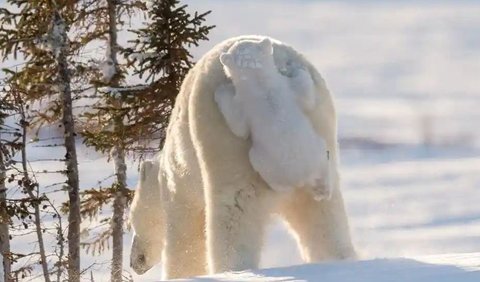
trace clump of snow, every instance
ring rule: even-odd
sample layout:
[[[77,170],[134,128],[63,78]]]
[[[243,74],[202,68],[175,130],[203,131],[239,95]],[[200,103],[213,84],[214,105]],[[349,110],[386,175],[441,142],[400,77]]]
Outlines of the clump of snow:
[[[138,53],[133,53],[129,55],[129,58],[133,60],[136,60],[141,62],[147,59],[156,57],[157,56],[162,56],[162,54],[160,52],[159,54],[152,52],[136,52]]]
[[[65,21],[61,18],[57,18],[54,22],[53,26],[51,30],[50,37],[51,40],[50,45],[52,46],[52,50],[56,57],[60,52],[61,48],[63,48],[66,42],[65,41],[66,30]]]
[[[124,93],[131,94],[136,92],[134,91],[138,91],[146,89],[148,87],[145,85],[137,85],[139,86],[119,87],[113,87],[107,86],[98,88],[99,92],[106,94],[113,97],[120,98],[123,92]]]
[[[110,87],[103,87],[98,90],[109,95],[114,96],[118,96],[120,93],[120,88]]]
[[[59,16],[55,16],[52,21],[51,26],[48,33],[37,41],[40,47],[50,52],[57,58],[61,52],[62,48],[65,48],[67,43],[67,38],[66,25],[64,20]]]
[[[106,83],[110,82],[113,77],[116,73],[115,63],[113,62],[111,54],[111,50],[109,46],[107,46],[105,55],[105,59],[101,64],[100,62],[99,68],[101,72],[102,76],[102,80]]]
[[[280,74],[275,65],[273,57],[273,47],[269,38],[261,41],[242,41],[235,44],[225,53],[221,55],[220,59],[228,75],[232,80],[233,84],[223,85],[218,88],[215,94],[215,99],[228,125],[234,134],[242,138],[252,137],[252,146],[249,153],[250,161],[254,169],[258,171],[271,188],[277,191],[288,191],[296,187],[309,187],[317,199],[328,198],[331,191],[330,179],[328,170],[329,164],[327,148],[324,139],[317,134],[307,114],[312,109],[316,102],[313,81],[309,73],[303,69],[297,69],[293,77],[286,77]]]
[[[71,186],[67,184],[63,184],[62,186],[62,190],[68,192],[74,191],[73,190],[72,186]]]
[[[153,7],[156,1],[154,0],[148,0],[145,2],[147,10],[152,10]]]

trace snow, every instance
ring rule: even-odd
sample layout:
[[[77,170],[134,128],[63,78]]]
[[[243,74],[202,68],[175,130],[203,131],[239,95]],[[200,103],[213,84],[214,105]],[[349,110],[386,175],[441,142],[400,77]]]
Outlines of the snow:
[[[61,51],[61,47],[62,48],[65,46],[66,42],[65,38],[64,38],[66,34],[66,28],[65,23],[63,19],[58,19],[53,22],[53,26],[51,32],[49,36],[50,41],[49,42],[52,49],[52,51],[55,55],[57,58]]]
[[[324,139],[316,133],[307,114],[307,109],[302,109],[302,105],[309,103],[300,101],[306,99],[314,103],[314,90],[312,77],[305,71],[295,69],[290,72],[297,74],[291,78],[280,74],[274,62],[272,44],[268,38],[260,41],[242,41],[233,45],[227,52],[222,54],[220,58],[225,69],[232,79],[233,87],[222,86],[215,92],[215,99],[232,132],[238,136],[244,138],[251,136],[252,144],[249,154],[250,161],[253,167],[274,190],[281,192],[289,191],[295,187],[308,187],[319,200],[329,196],[331,189],[329,182],[327,149]],[[285,61],[294,61],[292,58]]]
[[[147,59],[158,57],[160,58],[163,54],[162,53],[144,52],[138,53],[133,53],[129,55],[129,58],[132,60],[136,60],[140,62],[142,62],[146,60]]]
[[[66,32],[66,26],[64,20],[61,18],[55,18],[52,22],[49,30],[47,34],[37,39],[39,46],[44,49],[49,51],[56,57],[58,57],[61,51],[61,49],[65,47],[67,43]]]
[[[480,253],[471,253],[467,254],[445,255],[427,257],[409,258],[377,259],[352,262],[313,264],[300,265],[288,267],[220,274],[190,279],[172,280],[185,282],[190,281],[233,281],[240,282],[255,281],[259,282],[276,281],[303,281],[344,282],[350,281],[361,282],[383,281],[396,282],[473,282],[480,281]]]
[[[148,10],[151,10],[154,6],[156,1],[154,0],[147,0],[146,2],[146,6]]]
[[[109,45],[108,44],[106,50],[105,55],[105,59],[101,64],[100,62],[99,68],[101,72],[102,76],[102,80],[106,83],[110,82],[110,81],[116,73],[115,65],[112,59],[111,54],[111,50]]]
[[[129,95],[137,91],[143,90],[147,88],[147,86],[141,85],[137,85],[139,86],[121,87],[113,87],[107,86],[98,88],[99,92],[107,94],[113,97],[120,97],[122,93],[123,93],[127,92]]]

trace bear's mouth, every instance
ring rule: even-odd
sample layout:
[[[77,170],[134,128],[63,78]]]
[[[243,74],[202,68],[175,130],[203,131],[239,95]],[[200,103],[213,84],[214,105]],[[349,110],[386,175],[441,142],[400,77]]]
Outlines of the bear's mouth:
[[[239,54],[235,56],[235,62],[238,67],[243,68],[254,69],[258,69],[262,68],[262,64],[261,64],[260,60],[247,53],[248,54]]]

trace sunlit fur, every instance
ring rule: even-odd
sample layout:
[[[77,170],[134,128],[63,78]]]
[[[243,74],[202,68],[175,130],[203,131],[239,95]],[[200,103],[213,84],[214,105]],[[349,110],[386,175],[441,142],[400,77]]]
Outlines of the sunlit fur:
[[[336,121],[333,102],[322,78],[312,65],[292,48],[272,39],[274,63],[282,75],[291,76],[292,68],[300,66],[309,72],[315,87],[315,94],[318,101],[308,114],[316,132],[325,140],[332,166],[333,190],[330,200],[316,201],[311,194],[301,189],[295,189],[288,193],[279,193],[271,189],[252,167],[248,156],[252,141],[236,136],[227,124],[213,97],[219,86],[230,83],[219,57],[236,42],[244,40],[263,40],[258,36],[244,36],[228,40],[218,45],[197,62],[184,81],[172,113],[165,143],[159,162],[160,197],[144,197],[140,194],[132,210],[139,209],[144,198],[150,207],[162,207],[164,217],[157,215],[150,209],[132,216],[134,228],[138,228],[135,250],[147,247],[162,254],[161,245],[138,244],[138,238],[152,242],[163,242],[163,279],[169,279],[235,270],[258,268],[265,228],[273,213],[277,213],[284,218],[297,241],[304,260],[308,262],[353,258],[355,254],[351,241],[347,219],[339,186]],[[160,222],[164,219],[164,229],[156,232],[140,232],[142,224],[137,225],[134,221],[145,221],[147,226],[153,227],[157,225],[149,223],[154,216]],[[135,268],[145,271],[153,262],[147,254],[149,262]],[[152,199],[160,199],[157,205],[152,204]],[[148,234],[153,237],[143,238],[141,233]],[[157,234],[165,234],[160,239]],[[135,256],[139,256],[140,252],[136,251]]]

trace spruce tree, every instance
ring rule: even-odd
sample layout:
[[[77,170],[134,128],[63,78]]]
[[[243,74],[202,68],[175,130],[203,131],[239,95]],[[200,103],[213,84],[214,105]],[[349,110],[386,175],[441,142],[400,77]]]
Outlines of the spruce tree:
[[[179,0],[165,0],[163,1],[153,1],[148,12],[148,20],[143,28],[131,31],[135,34],[135,40],[129,41],[135,45],[131,48],[125,49],[124,55],[129,61],[129,65],[135,68],[133,74],[144,80],[145,86],[138,88],[128,100],[131,105],[130,124],[132,133],[137,136],[142,136],[142,140],[136,140],[140,151],[149,151],[148,147],[157,152],[162,146],[171,111],[185,76],[194,64],[190,49],[199,45],[201,41],[208,40],[208,34],[214,26],[205,24],[206,16],[211,12],[189,14],[187,5],[181,5]]]
[[[79,281],[80,269],[79,239],[80,229],[78,162],[76,158],[75,146],[76,126],[85,144],[106,155],[113,160],[116,178],[112,186],[105,189],[90,189],[82,192],[81,213],[84,217],[94,217],[104,204],[113,203],[111,228],[99,236],[99,244],[113,237],[111,281],[122,281],[122,267],[124,213],[133,195],[126,182],[126,158],[141,159],[149,152],[156,152],[161,148],[170,113],[184,77],[194,63],[188,48],[196,46],[206,38],[213,26],[204,25],[205,18],[210,12],[189,14],[186,5],[180,5],[180,1],[154,1],[148,13],[148,21],[142,29],[132,30],[136,38],[129,48],[122,47],[118,39],[119,31],[124,30],[132,15],[146,10],[145,2],[135,0],[69,0],[65,1],[43,0],[6,0],[16,9],[0,9],[0,55],[4,58],[18,58],[26,61],[17,68],[5,70],[9,75],[8,81],[21,87],[22,100],[27,106],[43,100],[43,108],[35,110],[31,126],[38,128],[48,124],[60,125],[63,130],[67,182],[69,222],[68,237],[69,281]],[[104,46],[105,57],[100,62],[91,55],[86,61],[82,53],[91,47],[98,53],[99,46]],[[80,116],[73,116],[73,102],[86,98],[90,100]],[[128,85],[126,78],[131,72],[143,81],[138,85]]]
[[[140,1],[126,1],[107,0],[103,1],[84,1],[83,6],[85,15],[96,15],[95,18],[85,17],[84,22],[89,23],[93,22],[102,33],[86,33],[87,40],[105,40],[105,56],[99,67],[99,71],[96,77],[91,80],[98,95],[98,99],[93,105],[92,109],[83,116],[86,124],[82,133],[86,144],[103,153],[107,153],[109,157],[113,161],[116,179],[110,190],[104,190],[108,198],[113,199],[113,213],[111,219],[111,227],[107,234],[112,236],[112,250],[111,281],[122,281],[123,271],[123,243],[124,215],[131,193],[127,186],[127,168],[126,161],[129,135],[125,128],[125,122],[127,111],[125,107],[125,97],[130,90],[124,79],[126,75],[125,67],[119,60],[118,55],[122,48],[118,41],[118,26],[124,26],[126,18],[136,12],[146,8]],[[103,202],[88,207],[96,211]],[[99,195],[90,191],[85,191],[86,194]],[[100,239],[108,238],[108,236],[101,236]],[[85,201],[90,204],[93,201]]]
[[[34,173],[28,166],[27,141],[27,133],[32,118],[27,115],[27,107],[23,99],[25,91],[21,86],[10,81],[3,89],[2,105],[0,111],[4,117],[9,117],[8,125],[2,121],[0,145],[0,166],[3,172],[0,181],[6,193],[7,187],[7,181],[10,189],[19,192],[8,195],[5,193],[1,200],[1,222],[5,224],[2,234],[3,254],[6,259],[5,272],[5,281],[13,281],[19,277],[24,278],[34,270],[34,265],[40,265],[43,273],[43,279],[48,282],[50,278],[50,271],[47,259],[47,251],[45,245],[44,234],[48,229],[42,224],[42,217],[45,216],[45,211],[50,205],[46,196],[40,192],[40,187],[36,180]],[[16,254],[9,249],[9,241],[12,235],[23,236],[18,233],[19,228],[28,230],[33,229],[38,247],[38,252],[27,254]],[[12,270],[11,263],[16,261],[20,258],[33,263],[26,263],[16,270]],[[11,225],[12,233],[8,230]],[[61,257],[59,262],[61,266]]]
[[[69,197],[68,253],[68,272],[70,281],[79,281],[80,271],[79,237],[80,231],[80,211],[78,171],[78,163],[76,158],[75,135],[72,113],[72,105],[70,73],[72,69],[81,70],[70,65],[68,58],[78,51],[81,44],[71,44],[67,36],[68,28],[76,16],[73,8],[77,1],[71,0],[64,1],[46,0],[7,0],[13,9],[0,9],[0,53],[5,60],[7,57],[20,58],[26,61],[17,69],[4,69],[9,75],[9,82],[26,90],[20,93],[20,99],[28,105],[41,101],[47,101],[49,104],[36,113],[32,126],[39,128],[47,123],[53,123],[62,121],[60,125],[63,129],[64,145],[66,150],[65,159],[66,168],[65,173],[67,177],[66,185]]]
[[[7,169],[10,165],[9,159],[11,158],[11,149],[9,149],[10,138],[5,137],[5,135],[11,135],[16,134],[5,123],[5,119],[8,118],[13,110],[13,106],[10,102],[4,90],[0,90],[0,257],[3,281],[10,281],[12,277],[11,276],[10,241],[10,235],[9,231],[10,217],[8,213],[7,188],[6,184],[7,178]],[[4,89],[4,85],[0,85]]]

